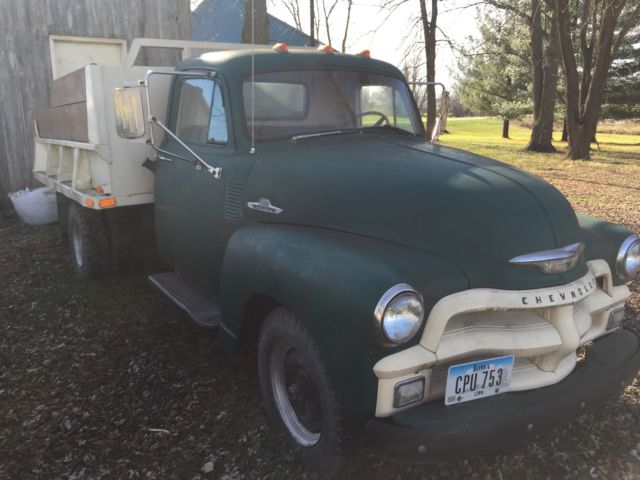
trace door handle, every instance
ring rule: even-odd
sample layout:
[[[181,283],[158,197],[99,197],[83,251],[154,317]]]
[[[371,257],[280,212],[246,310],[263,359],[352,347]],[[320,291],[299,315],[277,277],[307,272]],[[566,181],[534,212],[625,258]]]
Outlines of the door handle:
[[[156,154],[156,159],[159,160],[164,161],[171,162],[175,161],[171,158],[160,154]]]

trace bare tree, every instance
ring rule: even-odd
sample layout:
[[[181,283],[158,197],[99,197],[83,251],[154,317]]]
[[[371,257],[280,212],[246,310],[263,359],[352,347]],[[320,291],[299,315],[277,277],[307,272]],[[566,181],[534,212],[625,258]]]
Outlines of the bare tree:
[[[328,44],[333,44],[334,39],[338,45],[336,38],[340,36],[334,17],[341,13],[345,15],[345,23],[342,32],[341,51],[346,51],[347,47],[347,42],[351,20],[353,0],[315,0],[309,3],[309,7],[305,10],[301,9],[300,4],[300,0],[274,0],[281,2],[290,15],[296,27],[300,30],[305,31],[302,27],[302,11],[306,11],[310,14],[310,28],[309,34],[316,40],[321,40]]]
[[[421,28],[421,35],[423,40],[427,82],[435,82],[436,58],[436,42],[438,7],[438,0],[430,0],[430,12],[427,8],[427,0],[418,0],[420,11],[418,22]],[[431,137],[437,118],[436,92],[435,85],[431,84],[426,87],[427,105],[427,118],[426,127],[427,135]],[[388,10],[390,16],[396,9],[412,0],[383,0],[380,8]]]
[[[630,29],[635,26],[640,18],[640,0],[583,0],[577,4],[578,11],[574,12],[575,3],[568,0],[554,0],[555,10],[558,20],[558,35],[566,86],[566,117],[569,140],[568,159],[590,159],[590,144],[595,137],[597,125],[600,116],[605,86],[609,70],[616,53]],[[574,27],[579,29],[579,37],[580,53],[575,52],[572,34]],[[580,57],[582,65],[577,62]]]
[[[293,20],[295,26],[298,30],[302,30],[302,23],[301,19],[300,8],[298,0],[281,0],[281,2],[290,15]]]
[[[347,13],[343,38],[341,46],[341,50],[342,52],[346,52],[346,46],[349,28],[351,17],[351,12],[353,1],[354,0],[347,0]]]
[[[426,63],[426,78],[427,82],[435,82],[436,38],[436,34],[438,10],[437,0],[431,0],[431,11],[429,16],[427,11],[426,0],[419,0],[420,6],[420,15],[423,33]],[[436,122],[436,114],[437,110],[435,85],[431,84],[426,87],[427,93],[427,113],[426,130],[429,137],[432,135]]]
[[[338,4],[338,0],[335,0],[327,6],[327,0],[322,0],[322,11],[324,19],[324,23],[328,44],[332,45],[331,35],[330,22],[330,18],[335,9],[336,5]]]
[[[411,89],[417,105],[421,113],[424,112],[427,102],[427,96],[426,87],[418,85],[414,83],[422,81],[422,74],[425,63],[421,52],[412,51],[404,60],[402,67],[402,71],[405,77],[410,84]]]
[[[252,43],[252,18],[253,20],[253,43],[260,44],[269,44],[269,24],[267,10],[266,0],[246,0],[241,39],[241,43]],[[254,11],[250,10],[253,2]]]

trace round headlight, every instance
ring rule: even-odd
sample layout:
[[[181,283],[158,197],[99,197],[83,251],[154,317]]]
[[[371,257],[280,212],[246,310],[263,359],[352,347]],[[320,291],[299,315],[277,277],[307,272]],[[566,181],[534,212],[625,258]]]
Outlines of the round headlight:
[[[411,287],[405,284],[399,284],[388,290],[381,298],[375,310],[375,315],[379,329],[384,341],[394,344],[401,344],[410,340],[418,331],[422,324],[424,316],[424,309],[421,296]]]
[[[616,271],[619,277],[625,280],[630,280],[640,272],[640,238],[636,235],[632,235],[627,237],[619,249],[616,261]]]

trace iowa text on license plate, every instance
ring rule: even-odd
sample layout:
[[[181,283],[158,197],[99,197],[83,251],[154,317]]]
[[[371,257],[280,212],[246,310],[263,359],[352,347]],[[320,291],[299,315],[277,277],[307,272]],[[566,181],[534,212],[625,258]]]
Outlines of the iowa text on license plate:
[[[449,367],[446,387],[445,404],[450,405],[495,395],[506,392],[510,389],[511,376],[514,360],[513,355],[504,356],[456,365]]]

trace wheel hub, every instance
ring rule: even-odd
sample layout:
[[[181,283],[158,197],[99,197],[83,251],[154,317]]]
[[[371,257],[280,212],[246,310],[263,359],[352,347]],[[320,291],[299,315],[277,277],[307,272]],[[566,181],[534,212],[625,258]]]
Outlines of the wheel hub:
[[[315,445],[320,439],[322,427],[322,412],[318,393],[313,380],[305,369],[301,354],[293,348],[283,344],[275,345],[271,353],[270,376],[276,406],[285,425],[291,434],[300,445],[307,447]]]

